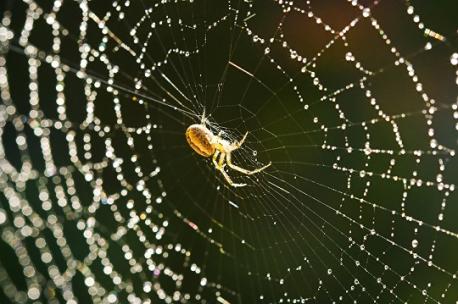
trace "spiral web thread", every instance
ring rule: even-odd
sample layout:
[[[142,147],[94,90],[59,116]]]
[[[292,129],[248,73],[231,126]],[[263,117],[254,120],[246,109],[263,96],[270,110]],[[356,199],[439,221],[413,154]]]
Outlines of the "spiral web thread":
[[[398,1],[395,11],[417,38],[398,49],[397,40],[381,25],[389,19],[383,12],[388,1],[342,1],[342,14],[348,18],[341,27],[314,1],[220,1],[215,9],[198,16],[205,1],[38,1],[26,0],[6,4],[0,26],[0,131],[0,225],[1,229],[0,298],[11,303],[88,303],[155,303],[159,302],[204,303],[458,303],[457,264],[454,254],[458,248],[455,145],[458,126],[458,104],[456,97],[458,55],[448,41],[454,37],[438,33],[416,13],[415,3]],[[250,177],[226,171],[249,186],[232,189],[211,165],[192,153],[184,140],[184,132],[189,123],[199,123],[204,114],[209,128],[229,141],[239,140],[247,129],[250,136],[235,157],[240,167],[253,168],[272,161],[272,168]],[[222,29],[229,39],[228,46],[221,42],[222,70],[214,79],[205,73],[210,46],[219,43],[214,32]],[[383,58],[373,58],[353,34],[359,30],[378,41]],[[393,90],[383,75],[395,80],[412,95],[399,94],[400,100],[390,100],[377,89]],[[422,63],[429,54],[444,67],[440,76],[426,78]],[[208,202],[185,184],[194,178],[195,170],[203,176]],[[239,98],[227,102],[223,97],[233,78],[243,79]],[[337,55],[344,70],[335,71],[343,81],[337,87],[326,70],[333,59]],[[299,27],[308,27],[324,41],[310,39],[304,49]],[[240,114],[218,122],[217,116],[231,109]],[[164,158],[164,153],[186,151],[184,159]],[[434,84],[441,81],[449,85],[443,95],[437,93]],[[157,140],[177,137],[175,146]],[[175,184],[162,175],[174,172]],[[288,27],[294,18],[299,20],[294,31]],[[181,203],[197,210],[195,217]],[[259,103],[253,107],[253,91]],[[187,199],[180,202],[174,192]]]

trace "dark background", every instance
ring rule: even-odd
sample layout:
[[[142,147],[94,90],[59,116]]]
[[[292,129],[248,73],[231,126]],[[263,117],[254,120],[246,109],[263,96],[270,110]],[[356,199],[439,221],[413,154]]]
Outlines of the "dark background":
[[[76,2],[66,1],[55,17],[69,32],[60,36],[62,43],[58,52],[52,49],[53,32],[41,15],[35,22],[28,41],[45,55],[55,55],[70,68],[63,82],[68,125],[61,129],[50,127],[51,149],[55,166],[69,168],[82,207],[73,213],[59,206],[54,196],[52,210],[63,228],[74,259],[86,265],[90,249],[76,223],[95,217],[94,232],[108,241],[106,253],[115,269],[133,286],[132,294],[158,302],[155,292],[147,294],[142,290],[144,281],[158,282],[170,296],[177,288],[171,277],[148,270],[145,250],[162,246],[168,255],[156,254],[150,259],[184,276],[180,291],[191,295],[189,302],[215,303],[219,295],[231,303],[277,303],[299,298],[311,303],[405,303],[455,303],[458,297],[457,270],[457,201],[455,192],[439,189],[438,173],[446,185],[457,183],[457,159],[448,151],[456,149],[457,141],[452,105],[457,103],[456,68],[449,63],[452,53],[456,52],[457,8],[454,1],[410,1],[424,25],[447,38],[444,42],[425,36],[407,13],[406,1],[363,1],[393,45],[388,46],[359,9],[344,1],[311,1],[310,7],[296,0],[294,7],[311,11],[338,32],[359,16],[359,22],[345,34],[345,40],[338,39],[312,18],[298,12],[285,13],[279,4],[268,1],[195,1],[191,4],[176,3],[154,6],[154,2],[132,1],[121,21],[115,7],[104,1],[91,1],[88,9],[100,18],[112,13],[105,25],[139,55],[142,43],[148,41],[143,61],[149,64],[168,58],[168,62],[145,76],[140,63],[108,35],[104,35],[94,20],[88,20],[87,36],[81,37],[82,13]],[[26,154],[40,178],[30,178],[24,187],[14,186],[43,220],[50,215],[41,209],[37,189],[44,185],[52,194],[55,186],[65,184],[66,174],[56,173],[57,178],[46,176],[41,146],[30,125],[28,57],[18,39],[25,22],[27,5],[19,1],[2,1],[0,10],[12,15],[10,29],[16,34],[5,51],[9,87],[17,111],[2,128],[7,161],[20,170]],[[238,140],[249,130],[247,141],[234,158],[242,167],[255,168],[270,161],[274,164],[262,174],[248,177],[229,171],[237,182],[247,182],[247,188],[230,188],[209,162],[191,151],[183,134],[189,125],[199,122],[205,108],[210,128],[216,135],[221,129],[226,140]],[[38,70],[40,119],[59,120],[56,103],[56,73],[44,60]],[[53,284],[32,237],[21,237],[43,282],[40,302],[63,301],[62,291]],[[28,290],[16,252],[4,240],[0,242],[0,263],[19,292]],[[112,236],[128,223],[116,220],[116,211],[127,221],[135,210],[166,230],[161,240],[143,220],[138,225],[149,243],[140,241],[133,228],[118,240]],[[116,196],[115,209],[104,201],[93,202],[94,181],[86,182],[80,166],[107,161],[108,167],[94,170],[94,176],[102,178],[104,194]],[[80,70],[81,46],[86,43],[104,54],[121,71],[113,77],[99,56],[87,65],[87,77],[77,78],[75,72]],[[432,115],[424,114],[432,101],[423,101],[404,65],[396,65],[391,46],[412,64],[426,94],[435,101],[436,112]],[[104,290],[116,292],[120,303],[127,303],[128,294],[102,273],[102,259],[97,258],[88,265]],[[99,120],[86,125],[85,80],[99,80],[94,112]],[[406,153],[401,152],[391,122],[370,123],[380,117],[365,94],[368,88],[382,111],[389,116],[406,115],[395,119]],[[78,270],[70,282],[80,303],[90,303],[94,298],[85,286],[83,270]],[[45,238],[61,273],[69,267],[48,228],[38,233]],[[24,120],[29,150],[21,152],[15,141],[18,131],[13,120],[17,117]],[[122,184],[106,153],[105,140],[110,139],[117,157],[122,160]],[[307,71],[315,73],[326,90],[319,90],[308,73],[300,73],[304,64],[291,58],[290,49],[307,58]],[[134,274],[122,249],[127,243],[143,270]],[[84,164],[75,164],[69,155],[68,132],[74,132],[78,156]],[[16,229],[6,196],[1,194],[0,207],[6,211],[9,221],[0,229]],[[118,93],[123,123],[118,123],[113,93],[106,89],[111,78]],[[344,57],[349,51],[373,76],[366,76]],[[434,129],[434,137],[446,150],[431,149],[428,128]],[[132,36],[131,30],[150,6],[155,8]],[[84,157],[84,136],[91,138],[91,157]],[[151,135],[127,131],[151,124]],[[52,11],[52,1],[36,1],[45,13]],[[167,247],[171,244],[190,251],[190,257]],[[167,54],[167,50],[190,50],[190,55]],[[0,289],[0,303],[10,303],[4,291]],[[171,18],[170,26],[150,24]],[[148,193],[135,187],[142,178]],[[193,262],[201,268],[200,275],[190,270]],[[255,34],[266,40],[263,45],[252,40]],[[110,126],[109,131],[102,134],[95,126]],[[196,24],[196,29],[180,26],[179,19],[185,24]],[[423,181],[420,186],[409,185],[412,179]],[[367,154],[367,141],[371,149],[384,152]],[[148,177],[140,178],[135,170],[136,166]],[[353,82],[354,86],[341,92],[333,93]],[[209,280],[206,286],[199,285],[203,276]],[[424,223],[409,221],[407,215]],[[214,30],[207,27],[217,20]],[[427,41],[433,49],[425,51]],[[117,197],[124,188],[127,195]],[[229,61],[249,72],[235,68]],[[412,240],[420,244],[412,249]],[[136,79],[143,80],[136,89]]]

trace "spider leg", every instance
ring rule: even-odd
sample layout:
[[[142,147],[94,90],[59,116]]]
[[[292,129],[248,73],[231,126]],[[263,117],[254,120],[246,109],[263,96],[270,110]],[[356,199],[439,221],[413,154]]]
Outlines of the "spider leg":
[[[231,145],[231,151],[235,150],[241,147],[243,144],[246,138],[247,138],[248,132],[246,132],[242,139],[240,141],[236,142]]]
[[[217,161],[216,161],[219,154],[219,151],[215,151],[214,155],[213,153],[212,161],[215,167],[218,168],[218,166],[219,166]]]
[[[223,175],[230,186],[235,187],[242,187],[246,186],[246,184],[236,183],[234,183],[230,177],[224,169],[226,164],[224,162],[225,158],[225,154],[223,153],[219,154],[221,153],[219,151],[215,151],[215,152],[212,159],[214,165],[216,169],[220,171]],[[217,161],[218,155],[220,155],[219,161]]]
[[[267,168],[271,165],[271,162],[270,162],[266,165],[264,165],[264,166],[250,171],[250,170],[245,169],[233,164],[231,159],[231,155],[232,154],[228,153],[226,155],[226,162],[229,167],[235,170],[247,175],[251,175],[262,171]]]
[[[219,168],[220,167],[224,167],[225,163],[224,165],[225,159],[225,153],[221,152],[220,155],[218,163]]]
[[[243,183],[234,183],[230,177],[224,169],[225,165],[224,165],[220,168],[218,168],[221,172],[230,186],[235,187],[243,187],[247,185]]]

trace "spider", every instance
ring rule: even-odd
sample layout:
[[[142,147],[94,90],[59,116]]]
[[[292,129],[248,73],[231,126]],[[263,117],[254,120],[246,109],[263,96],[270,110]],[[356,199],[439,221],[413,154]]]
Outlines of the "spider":
[[[264,166],[250,171],[233,164],[231,158],[231,152],[241,147],[249,133],[247,131],[241,140],[232,143],[222,138],[222,132],[217,133],[219,135],[215,135],[206,127],[204,119],[200,124],[193,124],[188,127],[185,134],[186,134],[187,142],[194,151],[200,155],[206,157],[211,157],[215,168],[221,172],[230,186],[235,187],[242,187],[247,185],[243,183],[234,183],[225,170],[226,163],[231,168],[246,175],[251,175],[262,171],[271,165],[271,162]]]

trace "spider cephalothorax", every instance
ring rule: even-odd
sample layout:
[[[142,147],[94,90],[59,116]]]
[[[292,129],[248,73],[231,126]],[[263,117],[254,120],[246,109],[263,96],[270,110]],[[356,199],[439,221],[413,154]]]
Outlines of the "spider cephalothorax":
[[[211,130],[206,127],[204,123],[200,124],[194,124],[188,127],[186,131],[186,136],[188,143],[195,152],[204,157],[211,157],[214,165],[223,175],[229,184],[234,187],[241,187],[246,186],[246,184],[234,183],[224,169],[226,164],[231,168],[244,174],[249,175],[257,173],[265,169],[271,165],[270,163],[260,168],[250,171],[233,164],[231,160],[231,152],[241,147],[249,133],[247,132],[240,141],[234,142],[232,143],[222,138],[220,132],[218,135],[214,135]]]

